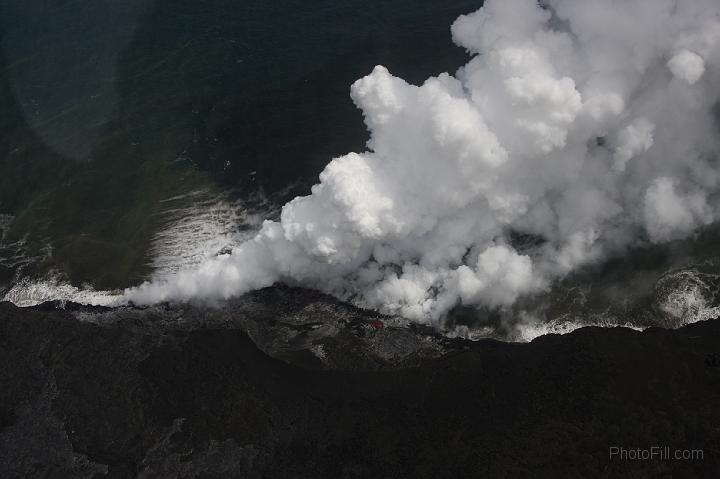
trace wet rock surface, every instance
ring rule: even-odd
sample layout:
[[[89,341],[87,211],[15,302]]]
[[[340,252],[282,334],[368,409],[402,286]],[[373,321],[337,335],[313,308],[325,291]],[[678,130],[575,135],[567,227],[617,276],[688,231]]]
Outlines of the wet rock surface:
[[[115,478],[231,478],[646,477],[720,477],[720,320],[702,322],[672,331],[585,328],[564,336],[544,336],[528,344],[449,339],[433,331],[359,310],[313,292],[275,288],[261,291],[220,309],[162,306],[145,310],[89,308],[71,304],[47,304],[25,310],[0,302],[0,477]],[[608,456],[612,446],[631,449],[667,446],[674,449],[702,449],[703,460],[622,460]]]

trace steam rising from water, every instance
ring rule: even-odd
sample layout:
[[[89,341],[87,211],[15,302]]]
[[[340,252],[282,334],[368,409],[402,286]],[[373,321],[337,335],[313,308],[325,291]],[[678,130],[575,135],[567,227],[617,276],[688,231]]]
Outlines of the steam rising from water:
[[[155,277],[160,278],[170,277],[182,269],[193,268],[216,256],[219,251],[227,250],[251,237],[260,227],[259,211],[272,213],[265,202],[256,199],[252,207],[233,201],[225,195],[205,190],[197,190],[184,195],[165,199],[161,202],[163,207],[158,213],[166,227],[155,235],[149,252]],[[61,272],[53,271],[39,280],[27,275],[15,283],[0,297],[1,301],[9,301],[21,307],[33,306],[48,301],[71,302],[88,305],[112,307],[126,305],[127,301],[120,291],[97,291],[87,284],[79,287],[67,283]],[[7,245],[3,243],[4,236],[0,241],[0,265],[15,266],[40,262],[43,258],[28,257],[22,246],[15,243]],[[4,230],[13,218],[0,216],[0,230]],[[12,253],[3,258],[3,247]]]
[[[123,304],[123,297],[112,292],[97,291],[89,287],[78,288],[55,278],[48,278],[40,281],[24,280],[14,284],[1,300],[8,301],[20,307],[31,307],[49,301],[58,301],[64,306],[65,302],[71,301],[80,304],[111,307]]]
[[[437,321],[457,304],[508,307],[520,296],[537,292],[575,268],[644,242],[657,243],[684,237],[718,218],[718,130],[713,111],[720,94],[720,4],[715,0],[548,0],[542,7],[532,0],[490,0],[477,12],[459,18],[451,28],[455,42],[472,54],[472,59],[453,76],[444,73],[418,86],[410,85],[381,66],[352,86],[351,96],[364,115],[370,135],[367,151],[336,158],[329,163],[309,196],[297,198],[284,206],[279,221],[266,221],[256,236],[227,254],[206,260],[200,265],[128,290],[125,298],[143,304],[172,300],[227,298],[281,281],[317,288],[366,307],[422,321]],[[533,239],[520,249],[518,238]]]

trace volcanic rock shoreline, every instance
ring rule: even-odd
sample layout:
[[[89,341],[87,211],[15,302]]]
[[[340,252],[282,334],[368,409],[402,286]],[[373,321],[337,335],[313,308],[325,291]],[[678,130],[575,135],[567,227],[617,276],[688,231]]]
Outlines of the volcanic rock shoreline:
[[[432,331],[368,313],[304,290],[264,289],[239,303],[219,309],[163,306],[146,309],[102,309],[69,304],[47,304],[25,310],[0,302],[0,478],[359,478],[720,477],[720,320],[696,323],[677,330],[645,330],[584,328],[564,336],[545,336],[527,344],[449,339]],[[609,455],[610,447],[649,449],[656,446],[703,451],[701,460],[623,460]]]

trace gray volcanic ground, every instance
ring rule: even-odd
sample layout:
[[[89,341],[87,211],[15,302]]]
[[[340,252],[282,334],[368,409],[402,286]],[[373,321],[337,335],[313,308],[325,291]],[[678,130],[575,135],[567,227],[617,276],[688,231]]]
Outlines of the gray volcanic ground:
[[[526,344],[450,339],[430,328],[397,323],[307,290],[267,289],[248,294],[243,302],[210,313],[190,307],[104,310],[67,303],[62,311],[54,303],[24,309],[0,302],[0,476],[10,478],[46,477],[85,478],[205,477],[210,478],[438,478],[675,477],[716,478],[720,472],[720,437],[718,432],[720,389],[720,320],[710,320],[674,330],[652,329],[641,333],[625,328],[585,328],[563,336],[548,335]],[[629,449],[685,451],[696,456],[653,456],[652,460],[624,460],[608,454],[612,447]]]

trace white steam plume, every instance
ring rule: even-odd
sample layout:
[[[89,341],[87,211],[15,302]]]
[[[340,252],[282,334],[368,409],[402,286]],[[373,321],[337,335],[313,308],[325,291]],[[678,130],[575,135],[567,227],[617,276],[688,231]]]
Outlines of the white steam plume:
[[[474,56],[454,77],[446,74],[428,79],[422,86],[412,86],[380,66],[352,86],[352,99],[363,112],[370,135],[367,152],[349,154],[329,162],[309,196],[298,198],[285,205],[279,222],[266,221],[255,238],[197,268],[126,291],[126,297],[138,304],[174,300],[225,298],[283,281],[314,287],[367,307],[423,321],[437,320],[458,304],[505,308],[521,295],[535,293],[578,266],[619,252],[637,242],[662,242],[683,237],[717,219],[720,174],[718,128],[713,109],[720,96],[720,3],[716,0],[548,0],[541,6],[534,0],[488,0],[479,11],[459,18],[451,28],[455,42]],[[518,233],[542,239],[519,251],[513,245]]]

